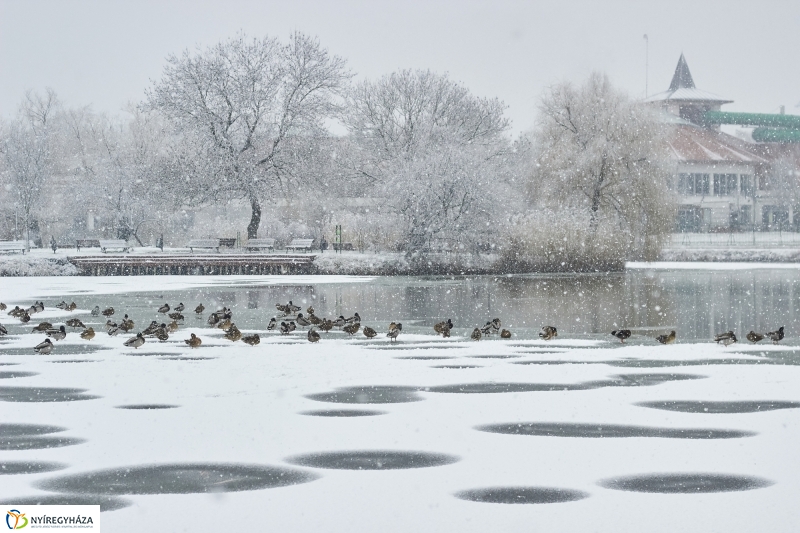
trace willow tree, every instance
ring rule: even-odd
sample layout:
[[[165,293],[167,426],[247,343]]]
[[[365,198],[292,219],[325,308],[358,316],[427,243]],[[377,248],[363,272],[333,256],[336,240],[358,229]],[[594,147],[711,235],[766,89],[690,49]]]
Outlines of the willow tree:
[[[158,111],[168,118],[181,140],[184,168],[178,168],[177,173],[181,179],[173,180],[173,192],[184,201],[204,203],[233,198],[247,200],[251,207],[251,219],[247,229],[249,239],[257,236],[264,200],[287,193],[286,180],[293,177],[298,166],[298,151],[324,134],[323,121],[337,110],[335,99],[349,79],[344,60],[328,53],[315,38],[296,32],[285,45],[273,38],[249,39],[242,35],[201,51],[168,56],[163,76],[147,92],[146,108]]]
[[[642,257],[652,257],[671,228],[674,220],[672,198],[667,189],[669,174],[666,165],[664,128],[652,111],[612,86],[605,74],[593,73],[581,86],[566,82],[551,87],[542,98],[539,117],[534,133],[535,169],[530,184],[531,200],[543,207],[567,213],[583,213],[587,222],[587,239],[593,239],[602,226],[606,232],[616,232],[628,253]]]

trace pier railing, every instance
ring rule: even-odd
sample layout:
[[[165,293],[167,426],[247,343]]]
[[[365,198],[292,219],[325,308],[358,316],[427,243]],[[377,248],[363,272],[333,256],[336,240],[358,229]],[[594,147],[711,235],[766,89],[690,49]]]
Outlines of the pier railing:
[[[306,274],[312,272],[315,255],[238,254],[176,255],[159,254],[155,255],[132,255],[80,256],[69,257],[69,261],[78,268],[82,275],[93,276],[156,275],[259,275]]]

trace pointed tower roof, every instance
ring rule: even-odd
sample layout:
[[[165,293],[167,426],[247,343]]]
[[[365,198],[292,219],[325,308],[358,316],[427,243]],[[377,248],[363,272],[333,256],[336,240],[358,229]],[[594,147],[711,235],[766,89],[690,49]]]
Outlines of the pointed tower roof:
[[[694,89],[695,85],[684,56],[682,52],[670,85],[669,90],[674,91],[681,88]]]
[[[687,63],[683,54],[681,54],[668,90],[654,95],[646,99],[645,102],[653,102],[676,101],[696,103],[700,104],[705,103],[719,105],[732,102],[732,101],[719,96],[696,88]]]

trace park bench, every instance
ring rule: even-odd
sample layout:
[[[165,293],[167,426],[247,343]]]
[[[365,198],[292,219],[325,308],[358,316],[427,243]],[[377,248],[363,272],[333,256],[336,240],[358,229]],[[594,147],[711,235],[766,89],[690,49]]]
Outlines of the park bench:
[[[286,250],[305,251],[312,252],[313,243],[313,239],[293,239],[290,244],[286,245]]]
[[[0,244],[0,252],[12,252],[19,251],[24,254],[26,249],[24,241],[2,241]]]
[[[124,252],[129,252],[131,248],[126,241],[122,240],[99,240],[99,245],[103,253],[105,253],[110,249],[118,249]]]
[[[219,253],[220,244],[219,239],[194,239],[189,241],[188,246],[193,254],[194,248],[201,249],[214,249]]]
[[[354,249],[353,244],[348,242],[344,243],[333,243],[333,249],[336,251],[342,250],[343,251],[353,251]]]
[[[236,238],[220,238],[218,239],[219,243],[219,247],[230,248],[234,248],[236,244]]]
[[[275,242],[275,238],[264,238],[262,239],[251,239],[247,241],[246,248],[248,250],[253,250],[266,249],[272,251],[274,250]]]
[[[76,250],[79,251],[83,247],[100,247],[100,241],[97,239],[77,239],[76,242]]]

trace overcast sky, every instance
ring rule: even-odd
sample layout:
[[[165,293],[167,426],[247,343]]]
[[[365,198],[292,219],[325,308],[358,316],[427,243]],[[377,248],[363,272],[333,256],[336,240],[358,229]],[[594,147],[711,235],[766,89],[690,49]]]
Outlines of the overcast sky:
[[[634,1],[496,1],[438,0],[375,1],[359,0],[185,0],[0,0],[0,115],[13,114],[26,89],[53,88],[67,105],[92,105],[95,110],[118,113],[128,101],[139,101],[150,81],[159,77],[167,55],[198,46],[205,47],[243,31],[248,35],[287,37],[295,29],[314,35],[333,53],[343,56],[357,76],[372,78],[403,68],[425,68],[448,73],[480,96],[497,96],[505,102],[516,133],[531,127],[539,95],[546,86],[561,80],[581,81],[593,70],[605,71],[614,83],[639,98],[645,95],[645,33],[649,35],[649,94],[667,89],[680,53],[684,52],[697,87],[736,101],[723,109],[756,112],[776,112],[783,103],[788,113],[800,114],[800,0]]]

